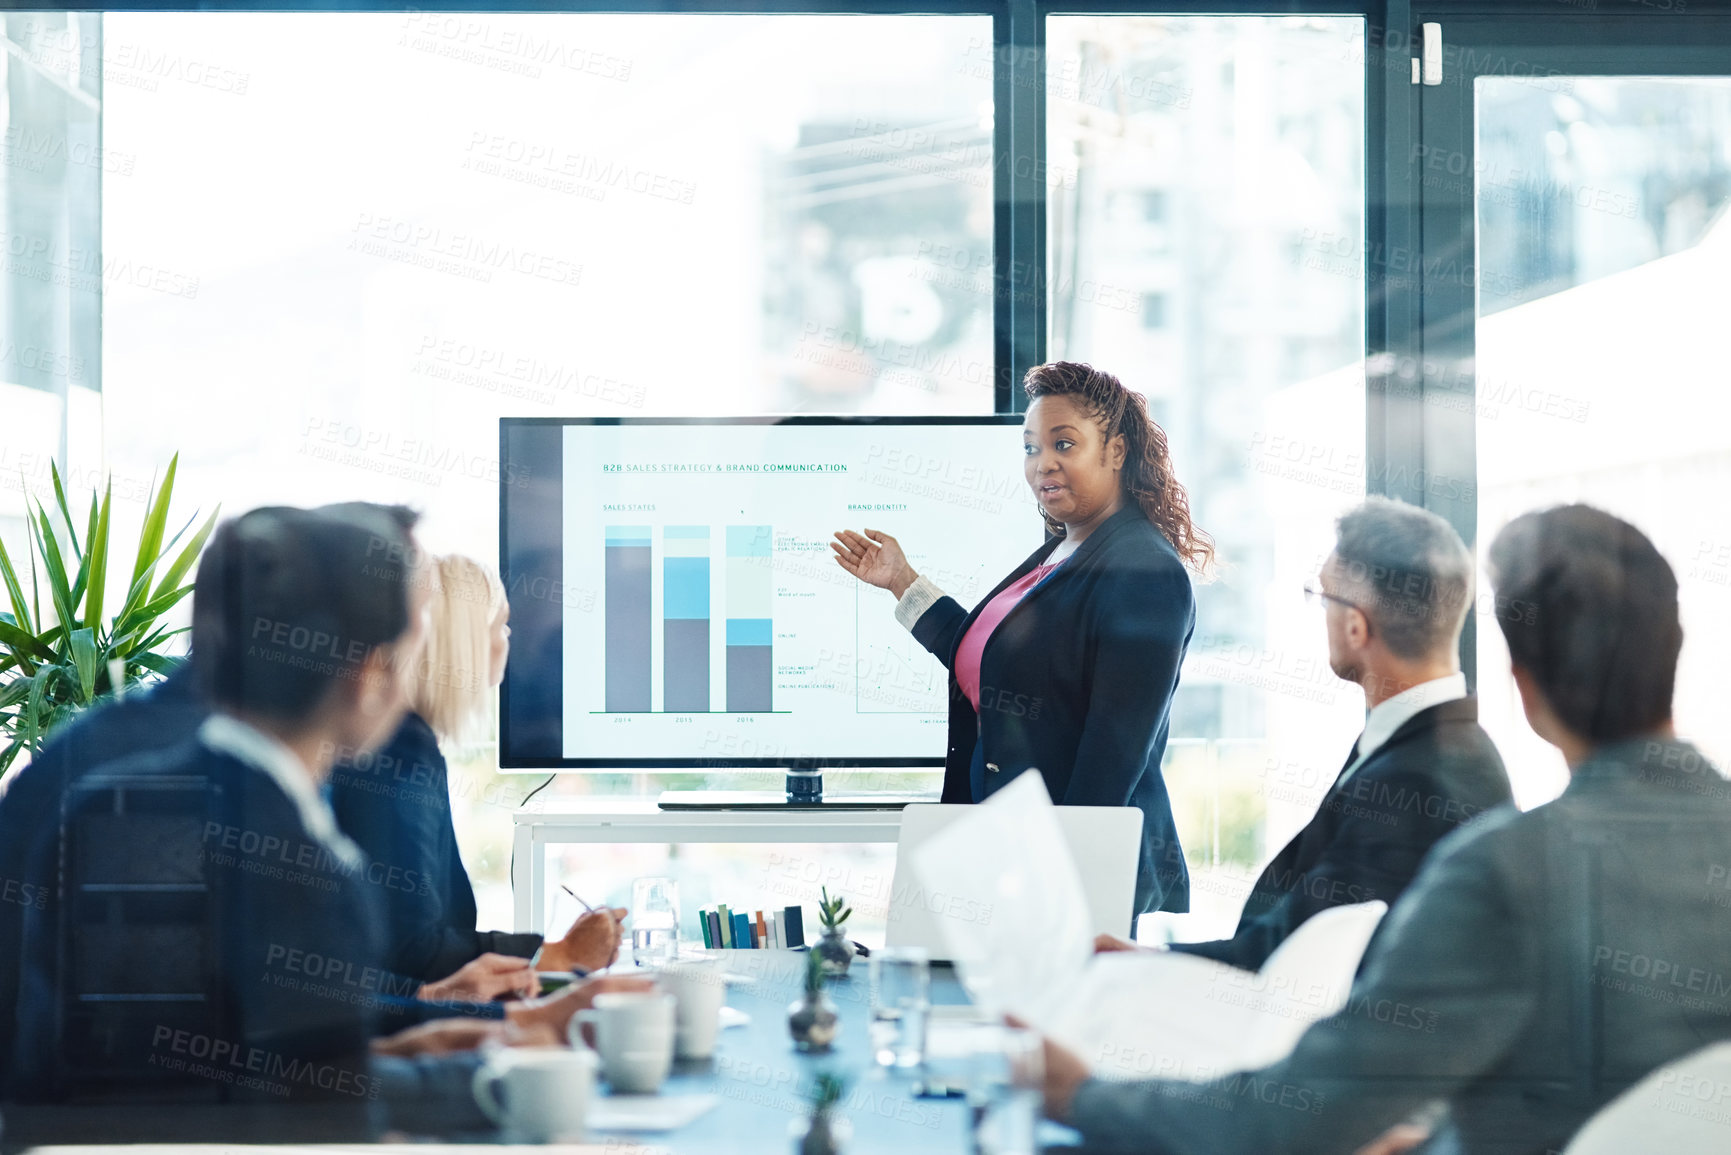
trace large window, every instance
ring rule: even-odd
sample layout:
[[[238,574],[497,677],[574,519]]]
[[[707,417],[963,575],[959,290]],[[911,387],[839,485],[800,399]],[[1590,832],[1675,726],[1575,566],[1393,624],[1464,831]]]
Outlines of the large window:
[[[110,461],[141,476],[179,449],[188,497],[206,506],[375,497],[425,508],[428,543],[491,557],[496,539],[498,416],[991,411],[1010,294],[1046,293],[1046,357],[1092,360],[1147,394],[1221,562],[1199,593],[1199,619],[1174,716],[1169,771],[1208,929],[1229,919],[1258,863],[1306,818],[1362,718],[1359,694],[1328,671],[1319,618],[1304,611],[1299,592],[1329,547],[1332,516],[1364,493],[1364,22],[1353,17],[1049,17],[1045,156],[1032,165],[1006,165],[993,80],[1007,65],[1033,81],[1040,64],[994,54],[990,16],[152,13],[104,17],[105,141],[136,164],[104,191],[103,245],[163,274],[109,286],[103,314]],[[995,248],[1012,179],[1035,171],[1047,223],[1047,277],[1004,272]],[[503,867],[502,833],[484,805],[474,829],[491,874]],[[523,790],[482,783],[472,793],[519,801]]]
[[[499,417],[692,415],[779,412],[984,413],[993,410],[992,22],[988,16],[235,13],[107,14],[102,49],[67,66],[106,88],[104,143],[132,165],[103,188],[103,247],[161,275],[111,280],[103,304],[108,459],[120,474],[145,477],[179,450],[184,501],[236,512],[268,501],[399,500],[425,510],[424,541],[491,560],[497,551]],[[539,782],[496,776],[494,751],[483,748],[453,767],[456,818],[487,925],[508,926],[509,815]],[[762,875],[761,855],[744,847],[687,853],[689,902],[749,894]],[[652,866],[619,847],[588,848],[563,870],[593,897]],[[844,847],[829,857],[860,877],[888,879],[885,847]],[[545,791],[659,790],[666,780],[560,780]],[[862,934],[883,918],[867,900]]]
[[[124,180],[130,169],[127,157],[103,150],[100,133],[101,89],[95,64],[100,52],[100,16],[74,13],[10,13],[0,16],[0,204],[0,488],[0,539],[23,554],[26,494],[47,492],[54,463],[76,488],[95,488],[102,472],[98,391],[101,378],[98,319],[103,287],[133,272],[104,259],[98,244],[99,189],[103,180]]]
[[[180,449],[187,492],[237,511],[268,500],[401,499],[426,509],[428,540],[489,557],[496,551],[498,416],[707,414],[798,411],[989,412],[993,405],[991,307],[991,24],[988,17],[217,13],[107,15],[105,144],[137,159],[133,172],[104,189],[103,245],[165,272],[144,283],[116,280],[103,303],[110,457],[118,468],[145,471]],[[959,277],[938,257],[957,254],[967,266]]]
[[[1228,932],[1255,871],[1313,811],[1362,722],[1362,695],[1329,672],[1322,616],[1307,612],[1300,592],[1332,545],[1332,519],[1364,493],[1364,136],[1363,22],[1357,19],[1061,16],[1047,22],[1049,357],[1089,360],[1143,393],[1167,434],[1197,522],[1215,537],[1221,559],[1214,580],[1198,587],[1198,621],[1176,699],[1167,772],[1196,883],[1190,933]]]
[[[1731,718],[1724,709],[1721,667],[1731,639],[1731,526],[1719,506],[1731,483],[1731,403],[1725,395],[1724,320],[1731,310],[1731,78],[1559,76],[1542,85],[1492,77],[1478,79],[1475,178],[1480,259],[1476,413],[1481,547],[1515,514],[1563,502],[1586,501],[1630,520],[1650,536],[1678,574],[1685,637],[1675,699],[1677,728],[1721,762],[1731,753]],[[1562,758],[1527,727],[1508,669],[1506,650],[1492,614],[1479,615],[1480,688],[1486,725],[1508,760],[1520,804],[1531,806],[1555,796],[1567,781]]]

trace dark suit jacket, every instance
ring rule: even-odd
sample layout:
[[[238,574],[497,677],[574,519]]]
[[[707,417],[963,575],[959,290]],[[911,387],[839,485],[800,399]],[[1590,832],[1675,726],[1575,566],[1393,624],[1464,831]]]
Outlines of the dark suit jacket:
[[[994,631],[982,654],[978,713],[955,683],[955,650],[977,614],[996,594],[1042,562],[1059,543],[1055,538],[1037,550],[970,612],[946,596],[927,610],[914,625],[914,636],[951,670],[948,746],[942,802],[980,802],[1030,767],[1041,771],[1054,802],[1063,805],[1137,806],[1145,813],[1134,912],[1188,910],[1188,875],[1161,769],[1171,700],[1196,614],[1189,576],[1172,545],[1135,505],[1129,505],[1099,526],[1048,578],[1026,594]]]
[[[473,888],[458,851],[449,793],[447,766],[432,728],[418,715],[410,714],[387,746],[367,757],[337,766],[330,779],[330,802],[341,827],[373,861],[385,867],[384,877],[397,883],[383,889],[385,925],[385,965],[391,970],[427,981],[442,979],[486,951],[529,958],[541,944],[541,935],[476,931],[477,912]]]
[[[10,774],[0,798],[0,877],[10,891],[0,903],[0,1086],[5,1086],[12,1065],[22,957],[37,946],[26,942],[27,925],[37,935],[49,920],[25,918],[28,913],[47,915],[56,887],[57,835],[63,789],[91,768],[133,753],[165,748],[189,740],[209,711],[197,693],[194,674],[188,663],[158,685],[97,707],[64,727],[28,764]]]
[[[1585,1121],[1619,1092],[1659,1066],[1731,1036],[1731,937],[1726,928],[1726,860],[1731,841],[1731,787],[1697,751],[1683,743],[1637,740],[1600,749],[1578,768],[1560,799],[1528,812],[1503,807],[1444,839],[1387,919],[1342,1012],[1309,1028],[1287,1060],[1263,1070],[1202,1084],[1160,1081],[1111,1085],[1091,1079],[1077,1093],[1072,1117],[1092,1150],[1221,1155],[1318,1155],[1352,1151],[1431,1100],[1448,1100],[1452,1121],[1438,1145],[1470,1155],[1539,1155],[1560,1150]]]
[[[186,775],[202,777],[210,784],[202,850],[206,874],[217,900],[219,988],[211,993],[228,1012],[235,1054],[257,1058],[269,1081],[288,1090],[261,1092],[265,1101],[378,1095],[379,1088],[367,1064],[367,1040],[433,1019],[466,1015],[499,1018],[500,1004],[427,1003],[414,999],[420,981],[382,967],[384,874],[370,861],[346,864],[306,829],[294,804],[264,771],[206,747],[195,737],[167,750],[135,755],[81,771],[129,776]],[[26,935],[46,948],[26,951],[19,989],[16,1086],[25,1098],[33,1094],[28,1058],[46,1054],[54,1036],[56,958],[50,934]],[[36,870],[49,840],[37,839]]]
[[[1392,905],[1416,875],[1424,859],[1436,842],[1485,811],[1512,800],[1510,786],[1499,752],[1477,722],[1477,699],[1467,698],[1431,706],[1406,721],[1344,782],[1338,781],[1323,798],[1313,819],[1276,855],[1255,882],[1234,935],[1230,939],[1172,945],[1173,950],[1211,958],[1248,970],[1258,970],[1276,948],[1311,916],[1332,906],[1380,900]]]

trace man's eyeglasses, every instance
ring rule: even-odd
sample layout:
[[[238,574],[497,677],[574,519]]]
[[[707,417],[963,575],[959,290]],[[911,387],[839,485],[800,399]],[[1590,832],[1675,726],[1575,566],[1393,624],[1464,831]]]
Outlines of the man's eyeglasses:
[[[1364,612],[1361,607],[1348,600],[1324,591],[1321,587],[1313,582],[1305,585],[1303,590],[1307,603],[1316,606],[1323,606],[1327,602],[1332,601],[1345,607]]]

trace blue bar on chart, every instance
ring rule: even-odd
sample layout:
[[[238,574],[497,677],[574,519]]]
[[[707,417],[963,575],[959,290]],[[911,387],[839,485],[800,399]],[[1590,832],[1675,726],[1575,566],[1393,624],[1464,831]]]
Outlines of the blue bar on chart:
[[[710,531],[708,526],[668,526],[663,529],[663,710],[681,713],[707,712],[710,707]]]
[[[726,532],[726,709],[730,712],[772,711],[773,707],[772,610],[774,591],[771,549],[773,529],[769,526],[728,526]]]
[[[651,528],[646,526],[605,526],[604,603],[604,705],[606,712],[646,712],[651,710],[651,623],[652,593]]]

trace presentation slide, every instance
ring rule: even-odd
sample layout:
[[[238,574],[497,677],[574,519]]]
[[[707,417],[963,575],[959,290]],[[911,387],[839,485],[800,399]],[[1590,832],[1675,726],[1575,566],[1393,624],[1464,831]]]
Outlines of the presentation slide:
[[[879,760],[943,760],[948,674],[895,620],[893,595],[860,582],[837,566],[828,543],[836,529],[879,529],[898,538],[914,567],[970,608],[1043,541],[1043,525],[1021,474],[1021,430],[1013,424],[669,424],[635,422],[564,426],[561,467],[563,573],[567,587],[599,595],[565,599],[563,618],[562,748],[565,760],[664,758],[675,764],[789,759],[870,765]]]

